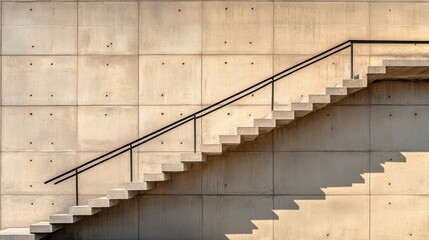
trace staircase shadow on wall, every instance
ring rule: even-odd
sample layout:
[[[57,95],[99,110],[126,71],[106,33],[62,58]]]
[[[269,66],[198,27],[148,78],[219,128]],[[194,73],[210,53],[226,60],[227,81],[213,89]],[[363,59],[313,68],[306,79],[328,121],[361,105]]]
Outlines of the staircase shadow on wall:
[[[273,212],[277,210],[301,210],[296,200],[326,200],[326,193],[335,188],[344,188],[362,184],[369,188],[369,184],[363,176],[369,173],[384,173],[383,163],[387,162],[406,162],[406,158],[399,152],[392,153],[396,157],[376,160],[376,164],[371,164],[369,150],[352,152],[340,151],[318,151],[310,152],[276,151],[273,143],[278,134],[292,131],[292,135],[320,127],[317,119],[331,111],[330,106],[285,127],[260,136],[253,142],[245,143],[220,157],[210,157],[206,163],[193,165],[190,172],[174,174],[170,182],[158,184],[161,189],[123,202],[92,217],[85,219],[52,235],[48,239],[215,239],[232,239],[235,235],[239,238],[251,238],[252,231],[259,228],[252,221],[262,220],[273,221],[279,220],[279,216]],[[261,185],[256,190],[250,186],[239,189],[247,183],[241,179],[252,179],[265,178],[268,188]],[[201,182],[194,191],[174,192],[173,187],[192,183]],[[234,155],[241,155],[256,150],[272,156],[263,160],[259,154],[246,154],[245,158],[234,159]],[[325,154],[319,161],[319,168],[304,164],[311,163],[311,155]],[[155,205],[159,211],[151,210],[146,217],[142,205],[147,203]],[[271,167],[258,169],[260,161],[266,161]],[[183,199],[179,201],[163,201],[167,197]],[[284,169],[284,174],[292,174],[296,177],[285,176],[278,178]],[[337,117],[347,119],[342,110]],[[253,162],[253,170],[245,167]],[[190,204],[185,208],[181,209],[184,202]],[[273,174],[268,176],[264,175],[265,170]],[[305,161],[301,161],[300,154],[304,154]],[[330,154],[337,159],[330,162]],[[199,202],[202,206],[188,206]],[[284,183],[286,188],[276,189]],[[356,159],[349,160],[354,153]],[[217,181],[208,183],[211,178]],[[284,160],[287,164],[279,165]],[[311,136],[316,139],[321,136]],[[277,201],[281,196],[283,200]],[[364,192],[359,195],[369,194]],[[358,128],[354,131],[362,131]]]

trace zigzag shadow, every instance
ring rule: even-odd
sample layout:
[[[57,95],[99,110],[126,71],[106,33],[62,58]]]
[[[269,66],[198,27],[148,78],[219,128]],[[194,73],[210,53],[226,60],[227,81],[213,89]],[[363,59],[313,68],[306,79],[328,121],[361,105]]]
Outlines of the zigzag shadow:
[[[117,206],[91,217],[51,235],[48,239],[227,239],[272,238],[274,222],[285,221],[277,213],[281,211],[302,211],[298,202],[303,201],[316,201],[327,202],[327,198],[352,195],[368,196],[369,190],[368,174],[384,173],[384,163],[407,163],[406,156],[400,152],[370,152],[370,133],[378,129],[370,129],[369,105],[344,105],[338,104],[312,114],[289,125],[258,137],[255,141],[246,143],[219,157],[210,157],[206,163],[193,165],[190,172],[174,174],[172,181],[157,184],[157,189],[132,200],[122,202]]]

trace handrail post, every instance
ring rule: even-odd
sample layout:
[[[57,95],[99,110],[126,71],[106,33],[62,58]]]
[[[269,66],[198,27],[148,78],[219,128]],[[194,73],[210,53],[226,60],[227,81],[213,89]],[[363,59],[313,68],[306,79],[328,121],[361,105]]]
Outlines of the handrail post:
[[[275,90],[274,85],[274,78],[271,79],[271,84],[272,88],[271,91],[272,89],[271,100],[271,111],[274,111],[274,91],[275,93],[274,88]]]
[[[75,190],[76,206],[80,205],[79,204],[78,193],[78,171],[76,168],[75,173]]]
[[[194,140],[193,145],[194,149],[194,153],[196,153],[196,115],[195,113],[193,120],[194,133],[193,140]]]
[[[133,163],[132,152],[132,148],[133,150],[132,144],[130,144],[130,182],[133,182]]]
[[[350,54],[351,70],[351,79],[354,79],[354,56],[353,41],[351,41],[351,43],[350,50],[351,50]]]

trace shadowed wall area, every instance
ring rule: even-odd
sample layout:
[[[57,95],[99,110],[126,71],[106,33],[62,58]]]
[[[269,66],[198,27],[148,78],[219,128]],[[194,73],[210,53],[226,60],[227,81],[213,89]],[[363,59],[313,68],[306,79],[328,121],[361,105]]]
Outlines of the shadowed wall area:
[[[428,239],[427,227],[429,216],[429,175],[429,127],[428,123],[429,113],[429,81],[412,82],[399,80],[372,83],[369,88],[271,133],[260,136],[256,141],[233,149],[222,157],[211,157],[203,165],[193,165],[191,172],[173,175],[172,181],[160,184],[155,190],[118,205],[51,235],[51,239],[299,239]]]

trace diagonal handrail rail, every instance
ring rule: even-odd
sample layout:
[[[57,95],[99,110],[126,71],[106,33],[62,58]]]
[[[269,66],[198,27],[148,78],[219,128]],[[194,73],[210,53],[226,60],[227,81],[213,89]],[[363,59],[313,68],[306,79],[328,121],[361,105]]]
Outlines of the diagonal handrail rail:
[[[230,104],[235,102],[271,84],[271,110],[274,110],[274,92],[275,82],[296,72],[320,61],[326,58],[344,50],[350,47],[351,78],[354,78],[353,69],[353,60],[354,56],[353,49],[353,44],[429,44],[429,41],[415,40],[347,40],[312,57],[311,57],[284,70],[253,85],[198,111],[148,134],[89,161],[63,173],[44,182],[46,184],[54,181],[55,185],[73,177],[77,178],[79,174],[126,152],[130,150],[130,178],[132,182],[132,150],[149,141],[174,129],[187,123],[193,121],[194,125],[194,152],[196,152],[196,120],[201,118]],[[76,193],[78,189],[76,180]]]

